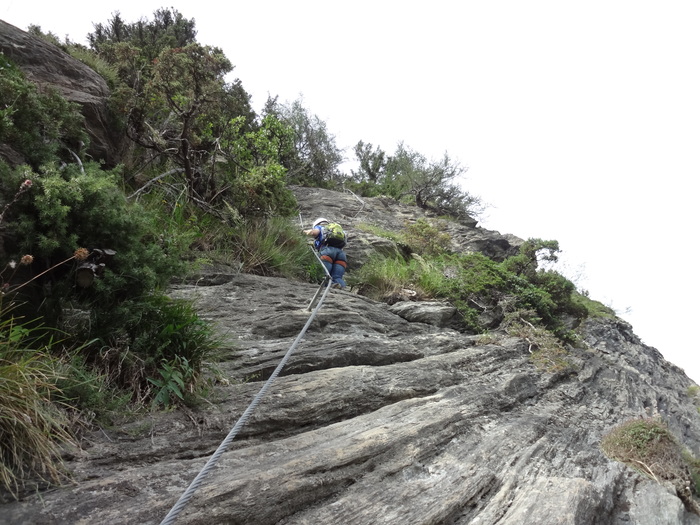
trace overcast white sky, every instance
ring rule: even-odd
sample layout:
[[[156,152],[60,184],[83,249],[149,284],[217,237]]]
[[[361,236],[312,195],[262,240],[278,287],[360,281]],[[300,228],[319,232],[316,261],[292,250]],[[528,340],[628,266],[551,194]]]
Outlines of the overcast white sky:
[[[305,107],[324,121],[351,158],[353,145],[363,139],[391,153],[400,142],[436,161],[446,152],[468,169],[464,187],[491,205],[480,226],[500,232],[560,241],[567,275],[633,325],[634,332],[700,384],[700,359],[695,329],[700,290],[696,240],[700,131],[700,3],[695,0],[590,0],[583,2],[557,0],[430,1],[358,0],[348,3],[302,0],[244,2],[123,0],[119,2],[4,0],[0,18],[24,30],[30,23],[81,44],[96,22],[106,23],[117,9],[127,23],[150,17],[157,8],[172,7],[196,22],[199,43],[222,47],[258,111],[269,94],[288,102],[303,96]]]

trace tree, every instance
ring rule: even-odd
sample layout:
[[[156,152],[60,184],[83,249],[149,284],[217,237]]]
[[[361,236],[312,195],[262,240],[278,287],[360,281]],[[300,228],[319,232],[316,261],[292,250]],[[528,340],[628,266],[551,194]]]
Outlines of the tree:
[[[152,21],[142,18],[134,23],[128,24],[123,21],[119,12],[114,13],[112,18],[105,24],[94,24],[94,32],[88,35],[88,41],[92,49],[101,55],[110,54],[114,45],[121,43],[126,43],[140,50],[146,63],[157,58],[164,49],[183,47],[196,42],[195,19],[185,19],[176,9],[159,9],[154,12]]]
[[[286,124],[294,131],[294,154],[283,159],[283,163],[288,172],[288,181],[300,184],[327,186],[340,179],[339,167],[343,160],[343,152],[336,146],[335,137],[328,132],[326,123],[317,116],[311,114],[303,105],[300,99],[288,104],[279,104],[276,99],[269,99],[265,108],[265,114],[273,115]]]
[[[446,152],[440,161],[428,161],[426,157],[400,143],[397,147],[395,154],[388,159],[380,183],[384,192],[400,200],[408,198],[421,208],[460,218],[464,218],[478,211],[480,204],[480,199],[463,190],[455,183],[466,171],[459,163],[455,163]]]
[[[195,39],[196,33],[194,20],[185,19],[178,11],[161,9],[155,12],[153,21],[142,19],[133,24],[126,24],[118,13],[105,25],[98,24],[90,37],[91,47],[116,68],[122,84],[114,91],[115,106],[126,118],[126,134],[138,145],[153,153],[151,164],[167,171],[183,174],[188,196],[196,202],[207,205],[226,192],[228,175],[218,172],[217,156],[222,152],[221,144],[229,139],[233,128],[238,134],[254,130],[256,116],[250,105],[250,97],[238,79],[230,83],[225,82],[225,76],[233,70],[233,66],[220,49],[198,44]]]
[[[359,168],[358,172],[352,171],[353,178],[359,182],[368,182],[372,184],[377,184],[382,176],[387,164],[388,159],[385,152],[378,147],[374,148],[370,143],[365,144],[361,139],[354,147],[355,156],[359,162]]]
[[[132,96],[125,98],[128,121],[127,132],[130,138],[140,145],[174,161],[182,169],[190,196],[206,200],[216,193],[212,178],[205,176],[203,166],[207,165],[213,140],[211,136],[212,122],[221,120],[221,111],[233,90],[227,90],[223,77],[233,69],[229,60],[216,48],[194,44],[190,44],[182,48],[165,49],[154,62],[150,76],[145,82],[141,93],[132,88]]]

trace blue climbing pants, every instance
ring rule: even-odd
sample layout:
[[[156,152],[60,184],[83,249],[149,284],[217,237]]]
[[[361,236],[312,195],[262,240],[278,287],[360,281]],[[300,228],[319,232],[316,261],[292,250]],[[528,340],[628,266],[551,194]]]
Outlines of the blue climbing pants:
[[[341,288],[345,288],[346,284],[343,278],[347,265],[347,260],[346,255],[343,249],[329,246],[324,246],[319,252],[321,260],[328,271],[334,284],[338,284]]]

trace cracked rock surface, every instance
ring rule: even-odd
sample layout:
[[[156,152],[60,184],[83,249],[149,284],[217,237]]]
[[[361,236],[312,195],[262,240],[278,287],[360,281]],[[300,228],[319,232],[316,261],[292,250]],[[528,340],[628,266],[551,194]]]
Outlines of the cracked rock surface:
[[[299,344],[253,414],[177,518],[177,523],[200,524],[517,524],[700,523],[699,517],[687,511],[673,490],[605,457],[599,448],[601,437],[615,425],[632,418],[661,415],[689,450],[698,452],[700,416],[685,392],[692,383],[683,372],[640,341],[621,320],[591,321],[582,329],[589,348],[571,350],[577,371],[556,375],[538,369],[530,362],[527,342],[498,333],[488,339],[425,323],[408,321],[381,304],[342,290],[328,294]],[[216,386],[211,401],[196,408],[154,414],[148,419],[90,435],[85,448],[68,463],[76,478],[73,484],[0,507],[0,522],[14,524],[71,523],[160,524],[250,403],[312,314],[306,309],[317,286],[280,279],[231,273],[226,279],[213,279],[211,285],[185,284],[173,288],[172,295],[195,299],[202,315],[215,322],[229,350],[218,366],[226,381]]]

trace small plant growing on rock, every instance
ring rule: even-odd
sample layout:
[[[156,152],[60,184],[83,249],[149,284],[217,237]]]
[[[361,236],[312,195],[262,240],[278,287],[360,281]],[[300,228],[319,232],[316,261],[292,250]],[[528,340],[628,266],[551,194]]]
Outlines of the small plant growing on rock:
[[[699,469],[698,462],[683,450],[664,422],[658,418],[641,418],[628,421],[614,428],[602,439],[601,448],[609,458],[623,463],[658,482],[670,482],[674,487],[678,496],[684,503],[688,510],[700,515],[700,507],[693,497],[698,494],[698,488],[695,483]]]
[[[403,235],[406,243],[412,251],[422,255],[438,255],[449,251],[451,239],[449,234],[441,230],[424,219],[419,219],[414,223],[406,225]]]
[[[693,385],[687,388],[686,392],[688,396],[696,406],[696,410],[700,413],[700,387],[697,385]]]
[[[543,327],[529,320],[533,320],[534,312],[518,310],[507,315],[502,325],[506,330],[508,334],[524,339],[527,343],[531,361],[538,369],[553,373],[575,370],[575,365],[572,361],[569,353],[558,338],[554,334]]]

